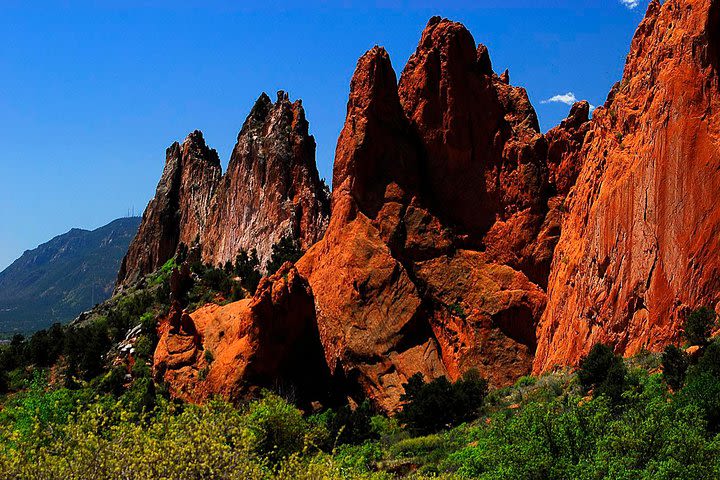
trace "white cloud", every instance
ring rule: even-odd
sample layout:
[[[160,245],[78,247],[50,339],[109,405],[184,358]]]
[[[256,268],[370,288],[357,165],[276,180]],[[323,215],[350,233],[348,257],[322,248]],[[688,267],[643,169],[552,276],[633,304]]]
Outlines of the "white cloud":
[[[631,10],[636,8],[639,4],[639,0],[620,0],[620,4],[621,3],[626,7]]]
[[[542,104],[553,103],[563,103],[572,106],[578,100],[573,92],[569,92],[565,94],[559,94],[552,97],[548,99],[541,101]]]

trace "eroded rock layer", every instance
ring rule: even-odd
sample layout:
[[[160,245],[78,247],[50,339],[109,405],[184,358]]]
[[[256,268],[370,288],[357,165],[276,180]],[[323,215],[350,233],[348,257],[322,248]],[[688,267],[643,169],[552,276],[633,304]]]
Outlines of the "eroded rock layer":
[[[262,281],[253,297],[223,306],[210,304],[191,313],[182,311],[176,303],[159,327],[160,338],[154,356],[154,372],[157,379],[168,383],[172,395],[192,402],[201,402],[215,395],[236,399],[257,394],[261,388],[279,389],[296,397],[300,402],[328,398],[331,385],[329,371],[324,361],[316,325],[313,299],[308,284],[289,263],[274,275]]]
[[[428,379],[444,375],[456,378],[469,369],[477,369],[496,386],[503,385],[530,371],[535,347],[535,325],[545,305],[545,292],[528,278],[538,273],[534,244],[543,225],[551,191],[545,162],[547,146],[524,90],[513,87],[492,72],[486,48],[476,47],[472,36],[462,25],[433,17],[398,83],[386,51],[376,46],[359,60],[352,82],[345,125],[338,140],[333,177],[333,211],[326,235],[297,264],[298,271],[308,279],[315,297],[318,327],[329,367],[361,385],[362,391],[385,411],[398,409],[403,382],[419,371]]]
[[[548,306],[538,330],[538,347],[534,370],[539,372],[574,363],[596,342],[612,343],[618,353],[630,355],[644,348],[657,351],[678,338],[681,323],[687,309],[717,304],[719,282],[720,215],[715,201],[720,190],[720,97],[718,77],[720,38],[720,2],[708,0],[653,0],[633,39],[623,78],[612,90],[605,105],[596,110],[580,154],[584,161],[575,186],[564,205],[567,211],[553,263],[548,292]]]

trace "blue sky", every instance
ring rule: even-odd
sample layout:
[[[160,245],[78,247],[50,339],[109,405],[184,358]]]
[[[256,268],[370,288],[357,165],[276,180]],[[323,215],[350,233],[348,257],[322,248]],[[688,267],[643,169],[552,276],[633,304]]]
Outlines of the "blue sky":
[[[226,165],[238,132],[255,99],[264,90],[272,96],[279,88],[290,92],[291,99],[302,98],[318,146],[317,157],[320,174],[330,179],[336,140],[343,123],[350,79],[358,57],[375,44],[386,46],[398,76],[413,50],[428,19],[437,14],[465,23],[478,43],[487,44],[497,73],[509,68],[512,84],[526,87],[545,131],[563,119],[570,106],[545,100],[570,93],[595,105],[603,103],[612,84],[619,79],[632,35],[644,13],[648,0],[550,1],[529,0],[445,1],[306,1],[302,2],[160,1],[40,1],[0,0],[0,211],[3,227],[0,231],[0,270],[23,252],[73,227],[95,228],[125,214],[132,207],[140,215],[153,193],[163,167],[165,147],[199,128]]]

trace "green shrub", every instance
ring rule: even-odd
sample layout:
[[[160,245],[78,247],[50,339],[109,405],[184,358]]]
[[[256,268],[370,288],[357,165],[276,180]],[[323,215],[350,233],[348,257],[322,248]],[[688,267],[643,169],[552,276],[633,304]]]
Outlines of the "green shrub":
[[[451,427],[470,420],[477,416],[487,394],[487,381],[480,377],[477,371],[471,370],[464,377],[453,384],[444,377],[438,378],[426,384],[421,373],[414,374],[403,386],[406,392],[400,397],[404,403],[401,411],[398,415],[399,421],[408,425],[412,430],[421,434],[427,434]]]
[[[234,269],[235,273],[241,280],[241,284],[251,295],[254,294],[261,279],[261,274],[259,270],[260,263],[258,258],[256,249],[252,249],[249,255],[246,250],[241,250],[236,257]]]
[[[668,385],[675,390],[680,389],[684,384],[687,371],[689,364],[687,355],[684,351],[673,345],[668,345],[664,351],[662,358],[662,363],[663,375]]]
[[[323,447],[328,451],[338,445],[345,444],[359,444],[369,440],[380,438],[373,427],[372,420],[374,413],[375,413],[369,401],[365,400],[353,410],[347,405],[341,407],[336,411],[328,410],[317,416],[313,420],[323,425],[327,432],[326,443]]]
[[[621,401],[621,397],[627,384],[626,380],[627,370],[622,358],[614,354],[612,348],[603,344],[595,344],[592,348],[588,355],[582,358],[579,365],[578,377],[581,385],[586,392],[592,388],[594,396],[606,395],[614,405],[618,405]]]
[[[209,364],[213,362],[214,360],[214,356],[210,350],[209,349],[205,349],[204,354],[205,361]]]
[[[290,236],[283,236],[280,241],[279,241],[272,246],[272,251],[270,260],[266,263],[266,270],[268,275],[271,275],[278,271],[282,265],[286,262],[294,263],[301,258],[303,252],[299,242]]]
[[[247,414],[248,426],[255,436],[254,445],[258,455],[268,458],[271,462],[275,463],[290,455],[301,451],[305,444],[305,434],[309,427],[301,412],[295,407],[277,395],[267,392],[262,399],[251,404]]]
[[[705,307],[701,307],[690,314],[685,321],[683,327],[683,334],[687,341],[692,345],[704,345],[709,337],[716,322],[717,316],[711,308]]]

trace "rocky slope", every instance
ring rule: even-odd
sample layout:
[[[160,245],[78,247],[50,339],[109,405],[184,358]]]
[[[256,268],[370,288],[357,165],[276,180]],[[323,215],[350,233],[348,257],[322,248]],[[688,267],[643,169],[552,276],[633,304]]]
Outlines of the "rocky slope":
[[[312,296],[308,284],[288,262],[284,267],[272,276],[263,280],[252,298],[222,306],[208,305],[190,313],[183,311],[178,304],[174,304],[168,316],[161,321],[159,328],[160,338],[154,356],[154,369],[157,380],[167,382],[174,396],[196,402],[205,400],[215,395],[222,395],[228,398],[239,398],[259,393],[260,388],[283,389],[301,402],[307,399],[326,401],[330,394],[330,373],[324,361],[318,333]]]
[[[73,229],[27,252],[0,273],[0,333],[30,333],[49,326],[54,323],[70,321],[80,313],[107,299],[112,292],[116,275],[120,262],[139,226],[140,219],[134,217],[119,219],[92,231]]]
[[[605,105],[596,110],[580,156],[585,160],[575,186],[566,203],[567,212],[550,279],[548,306],[538,331],[539,344],[534,366],[537,372],[575,363],[596,342],[613,343],[618,353],[632,354],[643,348],[658,350],[679,337],[680,324],[687,310],[702,305],[714,306],[719,299],[718,255],[720,223],[716,202],[720,184],[720,125],[719,120],[720,98],[718,76],[720,37],[720,3],[709,0],[653,0],[633,39],[623,78],[612,90]]]
[[[165,168],[154,197],[146,208],[140,230],[131,245],[118,276],[118,288],[129,285],[161,266],[176,253],[182,244],[188,247],[200,245],[204,261],[215,265],[234,260],[239,250],[257,250],[262,267],[269,258],[273,245],[284,236],[292,236],[306,249],[321,237],[326,227],[329,214],[328,192],[320,180],[315,163],[315,141],[308,131],[308,124],[300,101],[290,102],[286,93],[278,91],[278,101],[273,104],[265,93],[261,95],[242,127],[226,173],[222,175],[220,163],[216,151],[206,146],[201,131],[192,132],[182,144],[175,143],[167,151]]]

